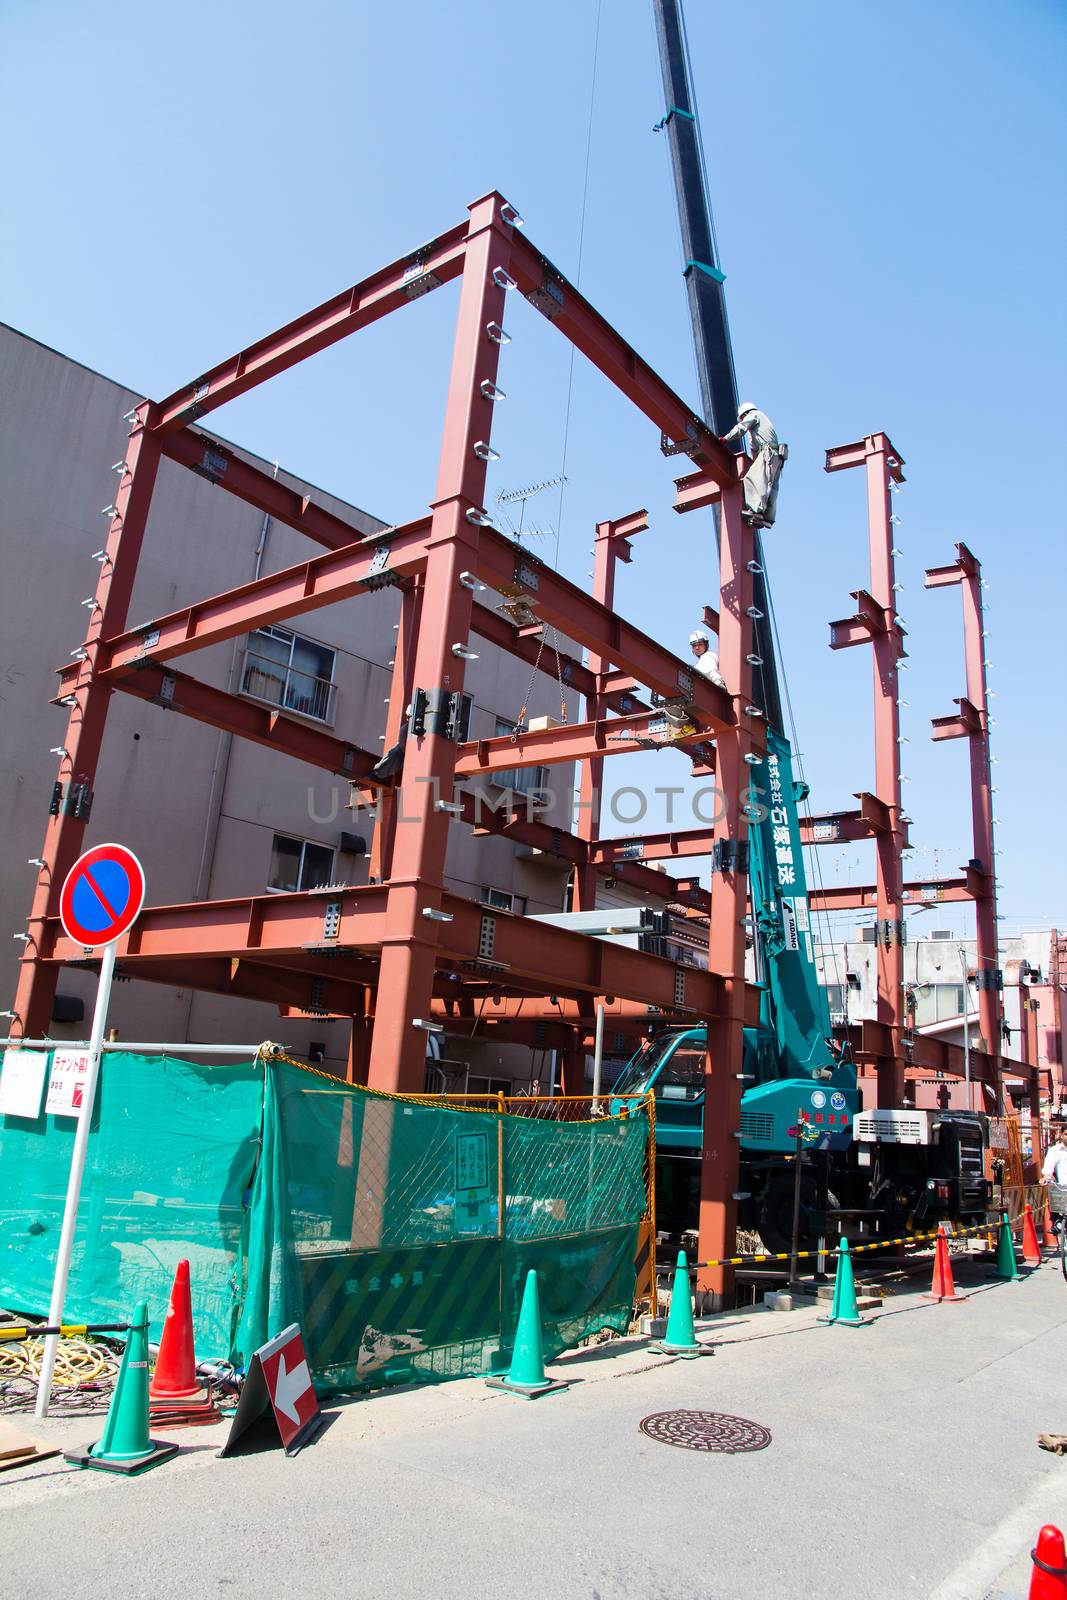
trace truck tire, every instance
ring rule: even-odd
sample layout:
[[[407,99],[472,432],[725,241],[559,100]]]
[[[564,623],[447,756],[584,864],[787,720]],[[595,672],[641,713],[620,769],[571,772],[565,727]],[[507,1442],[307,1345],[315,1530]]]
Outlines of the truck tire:
[[[794,1199],[794,1180],[792,1174],[782,1172],[771,1175],[761,1200],[758,1230],[768,1252],[774,1254],[788,1253],[791,1247]],[[814,1250],[818,1243],[818,1221],[814,1219],[818,1201],[818,1185],[813,1177],[803,1177],[801,1184],[801,1202],[798,1246],[800,1250]],[[836,1208],[838,1202],[832,1192],[827,1199],[828,1209]]]

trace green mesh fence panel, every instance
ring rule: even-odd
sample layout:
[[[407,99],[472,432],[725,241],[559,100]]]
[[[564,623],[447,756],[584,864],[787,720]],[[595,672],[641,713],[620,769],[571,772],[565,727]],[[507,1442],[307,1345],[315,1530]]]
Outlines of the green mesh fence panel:
[[[245,1363],[253,1350],[292,1321],[300,1322],[314,1375],[325,1388],[435,1380],[502,1369],[508,1365],[526,1271],[538,1268],[546,1356],[551,1357],[602,1327],[625,1332],[633,1311],[638,1228],[646,1209],[645,1160],[650,1131],[647,1114],[568,1123],[442,1107],[374,1095],[285,1063],[271,1063],[265,1095],[262,1156],[253,1191],[247,1236],[246,1295],[235,1341],[235,1359]]]
[[[639,1227],[646,1210],[647,1112],[574,1123],[445,1107],[372,1094],[284,1061],[225,1067],[116,1052],[105,1055],[89,1145],[65,1315],[69,1322],[122,1320],[139,1298],[147,1299],[157,1339],[178,1259],[189,1258],[197,1355],[227,1355],[243,1366],[255,1349],[294,1320],[300,1323],[316,1380],[323,1389],[430,1380],[504,1369],[509,1362],[526,1272],[538,1269],[546,1356],[557,1354],[601,1327],[625,1332],[632,1315]],[[47,1314],[75,1126],[70,1118],[43,1115],[35,1120],[0,1117],[0,1305],[14,1312]]]
[[[88,1149],[65,1311],[68,1322],[125,1320],[138,1300],[148,1300],[153,1340],[158,1340],[177,1261],[190,1260],[197,1355],[201,1358],[228,1354],[236,1297],[235,1268],[239,1252],[245,1198],[254,1173],[259,1141],[263,1082],[261,1065],[207,1066],[159,1056],[105,1053]],[[47,1316],[76,1123],[73,1118],[41,1114],[36,1120],[0,1116],[0,1306],[25,1314]]]

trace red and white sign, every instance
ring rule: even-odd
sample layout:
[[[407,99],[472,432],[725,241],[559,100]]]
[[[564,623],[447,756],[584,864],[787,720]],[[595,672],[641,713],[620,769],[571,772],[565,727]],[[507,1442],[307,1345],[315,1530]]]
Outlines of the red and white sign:
[[[326,1421],[319,1409],[299,1325],[294,1323],[252,1354],[229,1436],[219,1453],[223,1457],[239,1453],[238,1445],[244,1439],[243,1450],[248,1448],[257,1424],[272,1416],[282,1445],[287,1455],[294,1455],[314,1438]]]
[[[83,1110],[84,1093],[90,1066],[90,1055],[89,1051],[65,1050],[56,1050],[53,1055],[52,1066],[45,1104],[45,1113],[81,1118]]]
[[[294,1323],[257,1352],[262,1368],[284,1448],[288,1449],[295,1438],[319,1413],[318,1401],[315,1393],[299,1326]]]
[[[62,927],[71,940],[86,949],[107,945],[119,939],[131,926],[143,906],[145,891],[144,871],[137,857],[124,846],[111,843],[97,846],[84,853],[69,871],[62,887],[59,910]]]

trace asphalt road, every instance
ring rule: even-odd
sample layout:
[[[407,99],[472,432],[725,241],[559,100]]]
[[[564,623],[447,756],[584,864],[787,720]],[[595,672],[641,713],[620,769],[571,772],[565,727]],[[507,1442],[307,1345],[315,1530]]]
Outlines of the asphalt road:
[[[403,1596],[405,1600],[488,1600],[516,1592],[548,1600],[748,1600],[767,1596],[825,1600],[975,1600],[1028,1593],[1030,1545],[1045,1520],[1067,1528],[1067,1462],[1036,1448],[1039,1430],[1067,1431],[1067,1287],[1051,1262],[1016,1284],[995,1284],[970,1268],[973,1293],[964,1305],[933,1305],[911,1292],[896,1295],[861,1329],[822,1326],[809,1311],[724,1316],[702,1325],[715,1354],[691,1362],[658,1359],[637,1342],[604,1346],[555,1364],[576,1381],[566,1392],[529,1403],[469,1381],[336,1404],[328,1431],[294,1460],[276,1451],[219,1461],[217,1429],[178,1431],[180,1457],[135,1480],[66,1468],[59,1459],[0,1477],[0,1568],[4,1594],[45,1598],[105,1592],[109,1600],[227,1595]],[[638,1431],[642,1417],[675,1408],[711,1409],[753,1420],[771,1430],[771,1444],[755,1454],[708,1454],[663,1445]],[[26,1426],[43,1437],[81,1445],[100,1425],[64,1418]]]

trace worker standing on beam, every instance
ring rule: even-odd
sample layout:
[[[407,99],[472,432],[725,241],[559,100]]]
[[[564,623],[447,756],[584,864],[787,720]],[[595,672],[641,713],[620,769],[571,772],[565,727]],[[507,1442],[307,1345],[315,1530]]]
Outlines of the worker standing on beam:
[[[746,451],[753,459],[744,479],[744,518],[757,527],[771,526],[775,520],[778,484],[782,466],[788,455],[788,447],[779,443],[775,429],[769,417],[749,402],[742,402],[739,407],[737,424],[722,438],[725,444],[744,437]]]
[[[697,670],[715,684],[725,689],[726,685],[720,673],[717,655],[710,650],[710,642],[707,633],[699,629],[693,631],[689,637],[689,642],[696,659]]]

